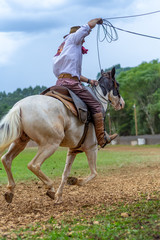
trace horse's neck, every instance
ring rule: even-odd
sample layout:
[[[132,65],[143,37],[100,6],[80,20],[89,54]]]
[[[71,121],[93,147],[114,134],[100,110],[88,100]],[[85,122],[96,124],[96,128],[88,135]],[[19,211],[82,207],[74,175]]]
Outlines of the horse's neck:
[[[96,88],[96,92],[99,92],[97,93],[96,94],[96,95],[100,101],[103,107],[105,112],[107,111],[108,103],[108,92],[106,96],[104,96],[102,91],[99,85],[97,85]]]

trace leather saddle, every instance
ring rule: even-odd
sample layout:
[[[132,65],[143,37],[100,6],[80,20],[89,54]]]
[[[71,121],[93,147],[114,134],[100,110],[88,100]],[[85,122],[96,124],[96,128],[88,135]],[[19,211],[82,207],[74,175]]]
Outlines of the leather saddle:
[[[90,114],[88,110],[87,106],[77,95],[67,88],[62,86],[53,86],[43,91],[41,94],[42,95],[50,96],[60,100],[76,117],[78,117],[81,122],[85,124],[86,123],[90,121]]]

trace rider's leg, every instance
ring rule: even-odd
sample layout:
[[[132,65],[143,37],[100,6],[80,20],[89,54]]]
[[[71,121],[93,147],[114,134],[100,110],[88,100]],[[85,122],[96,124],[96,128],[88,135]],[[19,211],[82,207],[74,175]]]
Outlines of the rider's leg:
[[[102,112],[100,112],[95,114],[94,113],[93,118],[95,129],[96,135],[98,143],[101,147],[103,147],[107,144],[108,144],[119,135],[116,134],[110,135],[109,136],[105,130],[104,123],[103,115]]]
[[[93,117],[93,121],[95,128],[96,135],[98,143],[101,147],[103,147],[107,144],[109,143],[119,135],[116,134],[110,135],[109,136],[105,130],[104,124],[104,120],[102,106],[100,102],[82,85],[77,81],[78,82],[70,86],[68,83],[65,85],[64,86],[68,88],[72,91],[78,96],[86,103],[90,110]]]
[[[93,118],[93,122],[95,127],[96,137],[97,137],[98,145],[99,145],[103,148],[106,144],[108,144],[119,135],[116,134],[110,135],[105,131],[104,119],[102,107],[100,102],[95,98],[94,97],[85,87],[84,89],[80,95],[76,93],[82,100],[86,103],[90,110]]]

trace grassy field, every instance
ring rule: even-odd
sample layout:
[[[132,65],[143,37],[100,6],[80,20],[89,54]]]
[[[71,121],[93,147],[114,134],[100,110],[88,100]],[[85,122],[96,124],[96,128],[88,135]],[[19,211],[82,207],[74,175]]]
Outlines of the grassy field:
[[[160,239],[160,191],[156,191],[149,200],[145,194],[139,201],[127,204],[122,202],[118,202],[110,205],[101,204],[90,207],[91,206],[83,206],[83,214],[76,216],[66,216],[65,218],[57,220],[53,218],[51,218],[44,222],[32,223],[25,228],[12,231],[1,235],[0,239],[6,240],[11,239],[53,239],[58,240],[69,239],[80,240],[78,239],[107,240],[105,239],[112,240],[126,239],[133,240],[153,240]],[[99,151],[97,162],[97,170],[100,175],[104,176],[112,173],[113,170],[124,169],[128,167],[149,165],[153,163],[158,163],[160,159],[160,146],[155,146],[131,147],[127,148],[124,146],[117,147],[115,146],[111,146],[104,150]],[[36,153],[36,149],[27,149],[14,160],[12,169],[14,177],[16,181],[29,181],[38,179],[27,169],[27,165]],[[47,175],[54,179],[61,176],[64,167],[67,150],[61,148],[43,164],[42,169]],[[71,174],[75,176],[84,175],[89,173],[88,163],[84,154],[78,154],[73,165]],[[0,164],[0,186],[7,182],[6,174],[1,163]]]
[[[144,200],[135,204],[125,206],[121,205],[114,207],[107,208],[103,205],[95,208],[98,213],[95,218],[84,218],[86,217],[68,219],[64,221],[58,222],[51,218],[49,221],[31,226],[25,229],[17,231],[10,236],[17,237],[17,239],[28,239],[63,240],[69,239],[80,240],[88,239],[97,240],[118,240],[122,239],[129,240],[153,240],[160,239],[160,204],[159,200],[154,200],[148,201]],[[85,217],[85,211],[84,214]]]
[[[137,147],[132,147],[125,151],[125,146],[122,146],[122,151],[120,147],[118,150],[115,146],[111,146],[106,150],[102,150],[98,152],[97,163],[97,172],[102,174],[111,169],[116,168],[120,168],[124,166],[132,165],[155,161],[159,161],[159,154],[154,154],[154,158],[152,154],[155,149],[160,151],[160,146],[154,147],[156,146],[149,146],[152,151],[148,154],[144,154],[148,148],[147,146]],[[13,161],[12,165],[12,169],[13,175],[16,181],[20,181],[33,180],[38,178],[32,173],[28,170],[27,165],[33,158],[37,152],[37,148],[31,149],[26,149],[16,157]],[[53,178],[61,176],[65,165],[65,161],[67,153],[67,149],[61,148],[52,155],[52,156],[45,161],[42,166],[42,170],[49,176]],[[87,159],[84,153],[82,153],[77,155],[72,167],[71,174],[85,175],[89,173],[89,169]],[[0,184],[7,182],[7,178],[2,164],[0,161]]]

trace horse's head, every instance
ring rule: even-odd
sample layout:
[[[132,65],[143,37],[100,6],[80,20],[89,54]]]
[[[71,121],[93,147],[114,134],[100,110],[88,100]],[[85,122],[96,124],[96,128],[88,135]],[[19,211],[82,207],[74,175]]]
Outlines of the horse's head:
[[[99,80],[99,85],[101,89],[104,96],[105,98],[107,95],[109,102],[110,100],[111,105],[113,106],[115,110],[119,110],[124,108],[125,103],[123,99],[120,95],[119,90],[119,83],[116,81],[115,76],[115,68],[114,68],[109,72],[104,72],[102,69],[101,74],[101,78]]]

